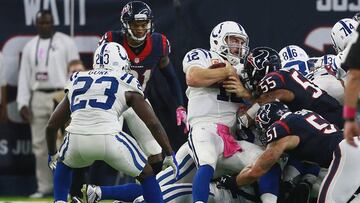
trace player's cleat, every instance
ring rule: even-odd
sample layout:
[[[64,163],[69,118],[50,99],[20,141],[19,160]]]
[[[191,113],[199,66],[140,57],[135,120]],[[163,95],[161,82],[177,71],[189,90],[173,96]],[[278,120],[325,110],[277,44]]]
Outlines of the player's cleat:
[[[100,201],[101,195],[101,191],[99,187],[94,185],[84,184],[81,190],[83,194],[83,202],[86,203],[95,203],[99,201]]]

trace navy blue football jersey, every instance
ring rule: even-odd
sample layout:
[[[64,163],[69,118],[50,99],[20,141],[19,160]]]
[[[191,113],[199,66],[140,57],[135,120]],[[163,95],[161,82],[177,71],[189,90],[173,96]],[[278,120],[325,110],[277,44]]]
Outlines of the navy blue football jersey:
[[[287,136],[292,135],[298,136],[300,139],[299,145],[295,148],[286,152],[292,157],[300,161],[306,161],[316,163],[323,167],[328,168],[332,160],[333,151],[343,139],[343,135],[334,124],[332,124],[327,121],[318,114],[308,110],[302,110],[290,114],[272,124],[266,131],[267,141],[269,143]]]
[[[170,54],[170,46],[169,42],[165,36],[161,34],[155,32],[150,35],[147,35],[146,40],[145,46],[142,51],[138,54],[134,53],[132,49],[128,45],[126,37],[124,33],[120,31],[110,31],[105,33],[99,43],[100,44],[106,42],[116,42],[122,45],[126,50],[128,54],[131,64],[131,73],[137,78],[141,85],[143,90],[145,92],[147,82],[148,82],[154,70],[159,64],[161,58]]]
[[[283,89],[291,91],[295,96],[294,100],[290,102],[283,102],[294,112],[303,109],[308,109],[313,111],[319,114],[326,119],[331,123],[335,124],[341,128],[343,127],[342,112],[342,107],[338,101],[334,98],[329,95],[324,91],[304,77],[301,73],[295,70],[281,70],[269,73],[263,78],[259,84],[262,93],[270,92],[279,89]]]

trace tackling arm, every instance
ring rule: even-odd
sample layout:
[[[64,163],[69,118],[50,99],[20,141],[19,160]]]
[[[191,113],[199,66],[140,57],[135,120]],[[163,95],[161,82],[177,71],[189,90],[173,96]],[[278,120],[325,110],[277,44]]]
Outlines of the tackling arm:
[[[263,93],[259,98],[252,100],[253,104],[245,113],[238,118],[240,123],[244,126],[247,127],[251,126],[254,122],[255,117],[257,112],[260,107],[260,105],[278,100],[282,102],[291,102],[295,97],[295,96],[291,91],[283,89],[278,89],[269,92]]]
[[[59,128],[65,125],[65,124],[70,118],[71,113],[70,109],[70,105],[66,95],[56,108],[52,114],[50,118],[46,127],[46,138],[48,149],[49,155],[53,155],[57,153],[56,144],[56,136]]]
[[[271,169],[271,168],[280,158],[284,151],[295,148],[299,142],[299,138],[296,136],[287,136],[275,141],[268,144],[267,148],[264,152],[253,164],[249,165],[242,170],[238,176],[237,174],[236,181],[237,185],[240,186],[250,184],[255,181]]]
[[[125,95],[127,105],[132,107],[136,113],[146,125],[148,127],[155,139],[160,145],[167,155],[172,155],[173,151],[170,145],[167,135],[165,131],[150,105],[146,102],[141,94],[134,92],[126,92]]]

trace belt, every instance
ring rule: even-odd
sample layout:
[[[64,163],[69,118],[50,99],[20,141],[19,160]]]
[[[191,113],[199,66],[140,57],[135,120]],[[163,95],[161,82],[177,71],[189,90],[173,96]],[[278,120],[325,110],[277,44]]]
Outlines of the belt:
[[[64,90],[61,88],[53,88],[51,89],[38,89],[34,91],[36,91],[46,93],[53,93],[54,92]]]

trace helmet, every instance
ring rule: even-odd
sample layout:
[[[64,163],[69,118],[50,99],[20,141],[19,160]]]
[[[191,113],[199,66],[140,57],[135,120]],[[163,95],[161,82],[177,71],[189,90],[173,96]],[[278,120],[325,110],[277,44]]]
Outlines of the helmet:
[[[121,13],[121,17],[120,19],[123,27],[123,31],[133,39],[137,41],[141,41],[145,40],[147,34],[151,34],[154,30],[153,21],[153,15],[152,11],[149,6],[145,3],[141,1],[131,1],[124,6]],[[140,37],[135,36],[130,27],[130,22],[133,21],[148,21],[147,24],[147,31],[145,35]]]
[[[104,68],[105,69],[122,71],[127,72],[129,72],[130,68],[130,63],[126,50],[119,44],[114,42],[110,42],[108,43],[104,43],[97,48],[94,54],[93,61],[93,68],[96,69]]]
[[[331,33],[331,37],[334,49],[335,49],[337,53],[338,53],[344,50],[349,42],[353,33],[358,25],[358,22],[352,19],[348,18],[346,18],[339,20],[332,28]]]
[[[281,118],[285,113],[290,112],[290,110],[287,105],[283,104],[283,103],[278,101],[274,101],[274,102],[267,103],[261,106],[257,113],[255,119],[255,125],[263,131],[267,130],[273,123]]]
[[[360,12],[359,12],[355,14],[352,19],[358,22],[360,21]]]
[[[307,53],[300,47],[296,45],[290,45],[281,49],[279,53],[283,67],[287,62],[294,60],[304,60],[304,61],[309,59],[309,57]]]
[[[215,26],[212,31],[210,35],[210,50],[215,52],[227,59],[229,63],[235,66],[241,62],[241,60],[245,58],[248,53],[249,49],[248,45],[249,43],[249,39],[243,27],[239,24],[235,22],[231,21],[225,21]],[[230,40],[234,39],[239,38],[243,40],[243,43],[235,40],[232,42]]]
[[[246,60],[244,68],[241,74],[241,78],[242,82],[249,91],[254,91],[261,80],[264,76],[270,72],[281,69],[281,62],[279,54],[273,49],[269,47],[257,47],[251,51]]]

